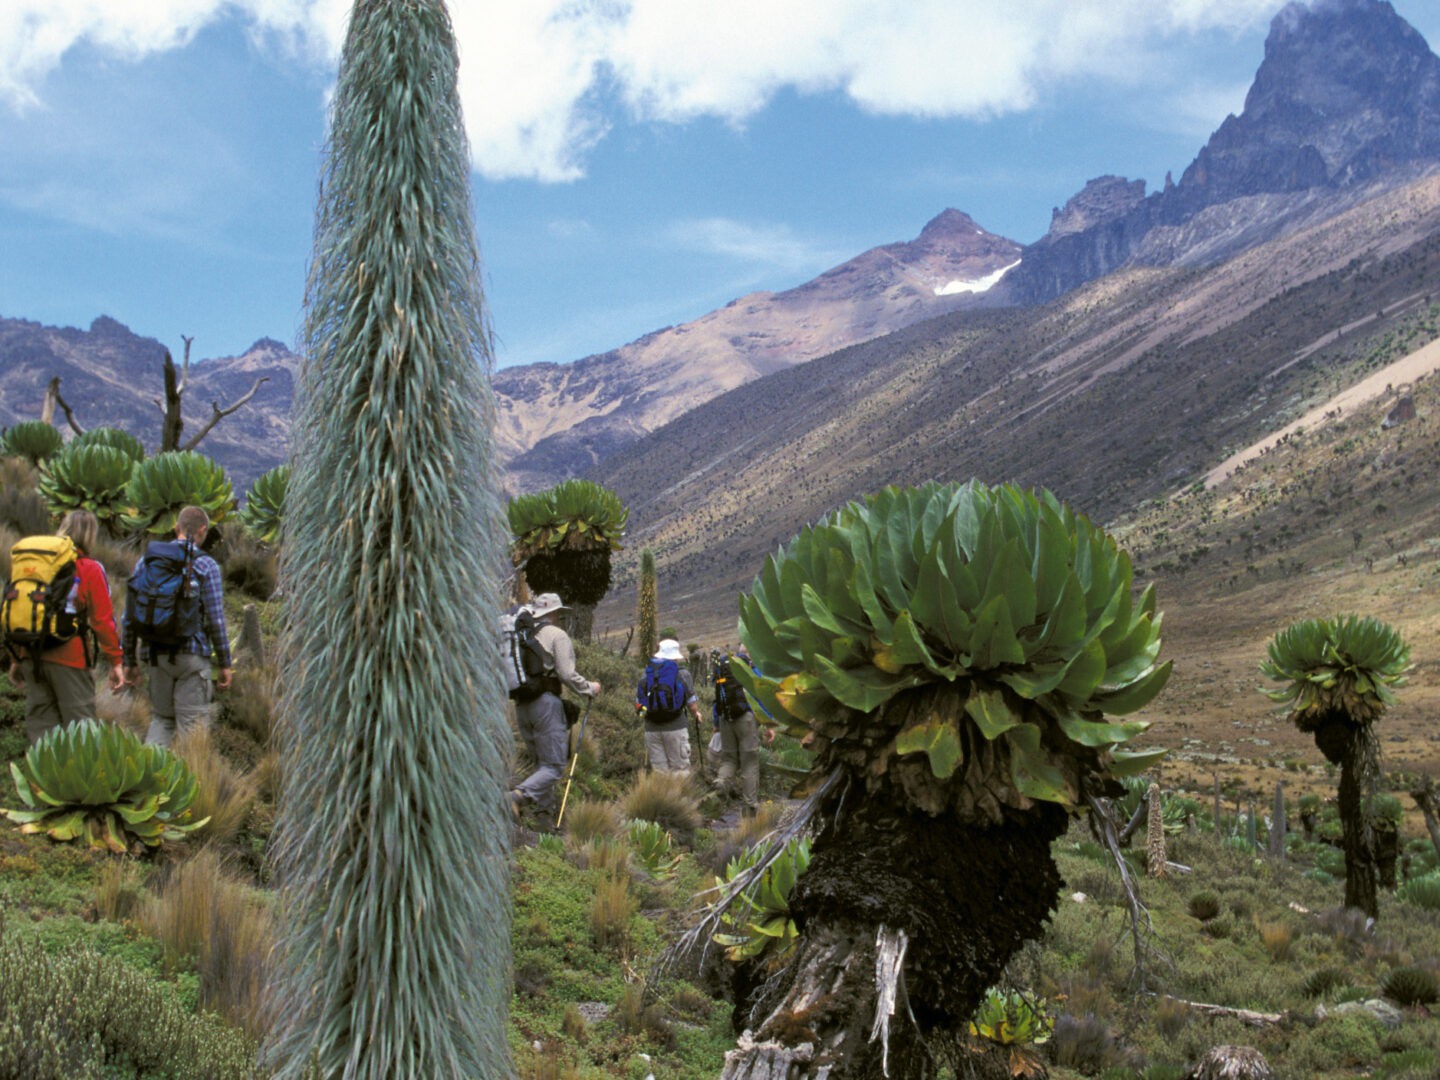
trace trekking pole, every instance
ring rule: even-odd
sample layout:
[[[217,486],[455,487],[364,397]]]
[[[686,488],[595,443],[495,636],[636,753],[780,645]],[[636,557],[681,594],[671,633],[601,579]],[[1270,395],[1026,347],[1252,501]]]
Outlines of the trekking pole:
[[[589,696],[579,727],[579,732],[576,739],[575,752],[572,756],[569,771],[561,805],[557,814],[556,825],[557,830],[561,823],[573,779],[579,751],[583,738],[585,727],[593,698]]]

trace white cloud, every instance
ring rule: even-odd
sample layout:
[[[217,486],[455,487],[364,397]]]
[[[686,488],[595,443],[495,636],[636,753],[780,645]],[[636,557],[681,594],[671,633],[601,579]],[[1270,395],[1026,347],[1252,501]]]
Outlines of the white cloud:
[[[587,155],[610,128],[605,109],[620,105],[631,120],[678,122],[709,115],[740,124],[782,88],[839,92],[871,112],[923,116],[989,116],[1026,108],[1069,78],[1133,79],[1140,59],[1183,47],[1186,34],[1251,29],[1273,15],[1278,0],[950,0],[740,0],[703,4],[661,0],[452,0],[451,8],[462,55],[461,89],[476,168],[490,178],[575,179],[582,175]],[[68,50],[82,41],[129,59],[183,46],[208,22],[239,15],[259,41],[279,39],[298,54],[332,62],[338,51],[349,0],[5,0],[0,5],[0,99],[22,108],[41,100],[44,80]]]
[[[846,256],[798,236],[787,226],[754,226],[724,218],[714,217],[677,222],[668,229],[666,238],[673,245],[700,253],[717,255],[773,270],[804,271],[842,261]]]
[[[566,219],[554,219],[548,222],[546,228],[551,237],[561,240],[572,240],[592,236],[595,231],[588,221],[581,219]]]

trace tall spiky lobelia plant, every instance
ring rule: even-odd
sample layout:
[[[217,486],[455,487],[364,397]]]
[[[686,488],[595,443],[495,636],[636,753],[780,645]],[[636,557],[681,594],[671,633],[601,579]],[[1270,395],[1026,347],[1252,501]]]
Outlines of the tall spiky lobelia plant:
[[[451,26],[442,0],[356,0],[343,52],[319,197],[294,428],[293,470],[286,494],[284,687],[286,771],[277,835],[284,912],[283,969],[266,1056],[282,1078],[301,1077],[314,1062],[324,1080],[512,1077],[504,1030],[509,945],[508,824],[503,797],[508,742],[499,672],[484,650],[465,647],[479,621],[496,608],[504,542],[492,450],[494,407],[487,377],[492,359],[471,221],[470,172],[456,87],[457,57]]]
[[[658,646],[657,629],[657,588],[654,555],[648,548],[641,552],[641,573],[638,598],[637,615],[639,642],[639,654],[643,659],[653,656]]]

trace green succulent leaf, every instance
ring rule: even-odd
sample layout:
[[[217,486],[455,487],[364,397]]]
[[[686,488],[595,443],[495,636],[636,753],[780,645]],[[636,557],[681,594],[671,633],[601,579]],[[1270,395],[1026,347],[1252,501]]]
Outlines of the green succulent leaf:
[[[962,750],[958,727],[954,720],[932,717],[926,721],[903,731],[896,737],[895,752],[900,755],[922,752],[926,754],[934,774],[937,778],[946,779],[954,773],[960,762]]]
[[[284,517],[284,503],[289,481],[291,465],[283,464],[269,470],[258,477],[247,494],[245,504],[239,514],[240,519],[249,533],[262,543],[273,544],[280,539]]]
[[[100,443],[87,443],[77,439],[62,451],[48,459],[42,466],[38,488],[53,514],[61,514],[82,509],[93,512],[101,523],[113,529],[127,511],[126,492],[137,463],[125,450]]]
[[[777,965],[794,945],[798,933],[787,904],[798,879],[806,871],[810,858],[810,840],[802,838],[790,841],[753,886],[739,896],[721,918],[722,931],[712,939],[727,948],[727,955],[733,963],[760,957],[768,965]],[[727,864],[723,878],[716,879],[717,887],[731,882],[741,873],[755,866],[769,851],[768,842],[763,842]]]
[[[112,427],[101,427],[91,429],[75,437],[69,444],[69,448],[84,446],[104,446],[123,451],[133,462],[137,463],[145,459],[145,450],[141,441],[123,430]]]

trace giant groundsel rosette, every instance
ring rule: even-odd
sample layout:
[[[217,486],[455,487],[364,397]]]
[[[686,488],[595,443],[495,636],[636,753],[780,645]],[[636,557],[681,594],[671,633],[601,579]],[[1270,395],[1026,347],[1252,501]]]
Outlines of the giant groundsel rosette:
[[[140,465],[123,449],[100,443],[81,443],[77,440],[42,464],[39,490],[53,513],[61,514],[75,510],[85,510],[94,513],[99,521],[108,528],[115,528],[128,511],[127,492],[133,475]]]
[[[1164,687],[1172,665],[1158,662],[1160,627],[1153,586],[1133,597],[1131,561],[1113,539],[1048,492],[972,483],[928,484],[915,489],[890,488],[844,507],[768,559],[750,594],[741,598],[740,633],[761,675],[735,663],[734,673],[763,705],[818,752],[810,775],[815,783],[842,764],[861,769],[872,792],[894,784],[908,804],[935,815],[951,807],[963,822],[1000,822],[1003,806],[1022,811],[1041,801],[1076,809],[1115,778],[1140,772],[1165,751],[1125,749],[1149,724],[1104,718],[1134,713]]]
[[[1409,667],[1410,648],[1392,627],[1371,617],[1348,616],[1298,621],[1275,635],[1268,645],[1268,659],[1261,663],[1262,674],[1284,685],[1264,691],[1271,700],[1289,708],[1291,718],[1300,730],[1310,733],[1328,716],[1340,714],[1357,726],[1367,725],[1396,702],[1393,689],[1404,684]]]

